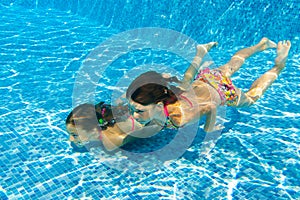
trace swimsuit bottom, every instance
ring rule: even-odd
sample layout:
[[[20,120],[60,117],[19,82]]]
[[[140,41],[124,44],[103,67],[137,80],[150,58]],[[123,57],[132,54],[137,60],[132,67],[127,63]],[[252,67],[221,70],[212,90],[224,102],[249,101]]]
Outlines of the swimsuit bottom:
[[[210,85],[214,88],[216,89],[220,96],[222,103],[222,105],[235,106],[237,105],[238,97],[235,88],[232,83],[231,79],[223,75],[221,71],[216,69],[211,70],[207,68],[203,70],[200,70],[195,80],[199,80],[209,84]]]

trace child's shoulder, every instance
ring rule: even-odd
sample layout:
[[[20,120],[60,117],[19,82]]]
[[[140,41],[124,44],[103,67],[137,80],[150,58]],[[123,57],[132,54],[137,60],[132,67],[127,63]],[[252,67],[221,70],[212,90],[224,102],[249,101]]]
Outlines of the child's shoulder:
[[[169,117],[170,117],[174,125],[178,126],[179,127],[181,126],[182,122],[182,108],[181,108],[182,106],[180,102],[179,101],[175,102],[177,103],[171,104],[167,106],[168,108]]]

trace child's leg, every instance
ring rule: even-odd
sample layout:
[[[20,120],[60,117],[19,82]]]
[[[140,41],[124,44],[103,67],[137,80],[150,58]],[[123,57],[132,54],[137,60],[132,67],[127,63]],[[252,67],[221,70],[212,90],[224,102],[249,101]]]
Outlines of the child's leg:
[[[240,67],[241,67],[245,60],[246,59],[254,54],[270,48],[276,48],[276,43],[275,43],[267,38],[263,38],[259,43],[251,47],[246,48],[241,50],[234,54],[234,55],[229,62],[219,68],[225,76],[230,77],[237,71],[238,71]]]
[[[284,67],[285,67],[286,61],[291,45],[290,41],[284,41],[278,43],[277,52],[277,56],[275,60],[275,66],[264,74],[254,82],[248,92],[242,94],[237,106],[241,107],[242,106],[248,106],[252,104],[260,98],[267,89],[276,79]]]
[[[209,42],[211,43],[197,45],[197,51],[196,55],[193,60],[191,64],[185,72],[184,77],[182,81],[182,85],[185,86],[187,86],[191,84],[194,80],[195,76],[198,72],[203,58],[209,50],[218,44],[217,42]]]

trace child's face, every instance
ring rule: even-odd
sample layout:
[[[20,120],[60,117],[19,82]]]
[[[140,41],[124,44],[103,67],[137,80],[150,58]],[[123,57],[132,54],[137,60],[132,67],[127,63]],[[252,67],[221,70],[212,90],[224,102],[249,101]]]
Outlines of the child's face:
[[[88,142],[95,141],[99,141],[101,136],[100,137],[101,132],[99,128],[97,127],[93,128],[88,131],[84,129],[79,125],[67,124],[67,130],[69,134],[69,140],[75,144],[76,146],[81,147],[88,143]]]
[[[161,111],[159,110],[157,104],[152,104],[145,106],[135,102],[131,99],[129,101],[129,107],[130,113],[133,117],[135,120],[144,125],[148,123],[157,117]]]

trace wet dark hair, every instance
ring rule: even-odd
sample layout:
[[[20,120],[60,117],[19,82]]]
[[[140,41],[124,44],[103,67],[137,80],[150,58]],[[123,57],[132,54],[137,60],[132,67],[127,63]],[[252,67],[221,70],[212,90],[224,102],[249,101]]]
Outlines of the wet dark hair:
[[[183,91],[178,88],[168,83],[173,82],[179,83],[180,81],[175,77],[165,78],[160,74],[154,71],[150,71],[142,74],[133,81],[128,88],[126,93],[126,97],[131,99],[136,102],[145,106],[151,104],[156,104],[159,102],[163,102],[164,105],[171,104],[175,103],[178,100],[176,95],[180,95]]]
[[[111,106],[102,102],[99,103],[95,105],[89,104],[83,104],[76,107],[68,116],[66,120],[66,124],[79,125],[87,131],[88,131],[92,130],[95,126],[99,126],[102,130],[108,129],[106,128],[110,126],[114,126],[115,122],[114,118],[113,117]]]

